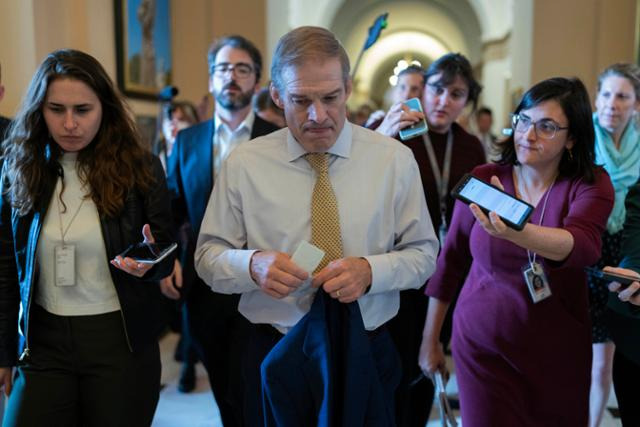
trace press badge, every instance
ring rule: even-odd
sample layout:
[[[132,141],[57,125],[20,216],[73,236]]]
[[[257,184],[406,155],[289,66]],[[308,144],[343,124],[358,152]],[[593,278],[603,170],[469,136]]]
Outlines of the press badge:
[[[75,286],[75,245],[70,245],[59,245],[54,247],[55,265],[55,282],[56,286]]]
[[[541,265],[541,264],[535,262],[525,265],[522,269],[523,275],[533,302],[537,303],[551,296],[551,292],[546,275]]]

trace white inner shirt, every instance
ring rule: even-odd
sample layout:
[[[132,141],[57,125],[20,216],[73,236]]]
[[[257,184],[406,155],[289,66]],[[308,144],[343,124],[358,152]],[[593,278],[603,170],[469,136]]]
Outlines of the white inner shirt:
[[[58,199],[63,178],[59,178],[42,226],[37,249],[37,260],[40,270],[34,301],[49,312],[57,315],[66,316],[101,314],[120,310],[119,300],[109,270],[109,266],[97,208],[90,198],[83,199],[88,190],[80,182],[76,169],[77,153],[65,153],[60,160],[64,173],[65,188],[62,197],[64,205]],[[56,246],[62,245],[60,218],[64,231],[70,225],[64,239],[65,245],[75,245],[75,286],[56,286],[54,250]]]
[[[250,140],[251,132],[255,118],[255,114],[251,110],[247,116],[235,130],[231,130],[228,125],[223,122],[217,114],[214,118],[213,149],[213,165],[214,183],[217,174],[220,170],[223,163],[229,155],[239,144]]]

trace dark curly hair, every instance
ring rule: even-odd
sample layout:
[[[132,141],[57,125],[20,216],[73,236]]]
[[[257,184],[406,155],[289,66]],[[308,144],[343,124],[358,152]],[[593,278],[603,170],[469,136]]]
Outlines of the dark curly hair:
[[[4,153],[2,175],[6,185],[6,191],[12,206],[21,215],[26,215],[40,201],[46,180],[57,179],[56,173],[61,167],[58,161],[62,151],[49,134],[43,114],[43,109],[49,87],[56,79],[70,79],[82,82],[94,91],[102,105],[102,120],[97,134],[87,147],[78,153],[77,168],[80,181],[88,185],[91,198],[101,216],[116,217],[122,209],[128,192],[135,189],[141,192],[149,191],[153,182],[149,151],[143,146],[132,115],[123,99],[98,61],[90,55],[76,50],[64,49],[51,52],[40,65],[30,83],[18,113],[3,144]]]

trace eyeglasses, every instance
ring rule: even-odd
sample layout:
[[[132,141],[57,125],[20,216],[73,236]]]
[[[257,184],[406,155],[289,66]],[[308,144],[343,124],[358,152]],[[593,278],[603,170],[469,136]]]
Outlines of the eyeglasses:
[[[243,79],[248,77],[255,71],[251,65],[244,63],[238,63],[234,64],[228,63],[221,63],[213,66],[212,68],[212,72],[220,76],[224,75],[229,72],[233,72],[239,78]]]
[[[512,128],[517,132],[523,133],[527,132],[531,125],[533,125],[536,136],[547,139],[553,139],[558,131],[562,130],[566,130],[570,127],[562,127],[550,119],[543,119],[538,121],[534,121],[529,117],[523,114],[512,114]]]

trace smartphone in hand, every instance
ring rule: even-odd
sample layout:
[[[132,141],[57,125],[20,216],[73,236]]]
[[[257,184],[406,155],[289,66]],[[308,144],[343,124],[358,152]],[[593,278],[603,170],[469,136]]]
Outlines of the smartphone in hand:
[[[162,260],[178,247],[176,243],[169,243],[165,244],[161,243],[153,243],[141,242],[131,246],[119,255],[124,258],[129,257],[135,260],[136,262],[144,264],[156,264]]]
[[[424,118],[416,123],[399,131],[400,138],[404,141],[426,133],[428,130],[427,124]],[[420,100],[417,98],[412,98],[404,102],[404,103],[410,110],[415,111],[423,112]]]
[[[624,289],[629,286],[632,282],[636,281],[640,282],[640,278],[609,272],[592,267],[587,267],[583,270],[588,274],[593,277],[595,277],[608,282],[616,282],[620,283],[621,287],[620,289]]]
[[[534,210],[533,206],[501,190],[497,187],[470,174],[466,174],[456,185],[452,191],[452,196],[468,204],[473,203],[477,205],[486,213],[493,211],[497,213],[505,224],[510,227],[517,230],[522,230]]]

